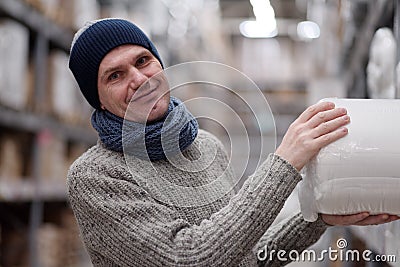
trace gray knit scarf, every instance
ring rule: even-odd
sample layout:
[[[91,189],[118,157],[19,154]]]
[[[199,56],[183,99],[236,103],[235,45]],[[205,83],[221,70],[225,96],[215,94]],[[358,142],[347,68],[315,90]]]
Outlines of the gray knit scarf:
[[[107,111],[97,109],[92,113],[91,122],[93,126],[98,133],[101,141],[107,148],[114,151],[127,153],[141,159],[153,161],[165,159],[169,156],[174,156],[187,148],[195,140],[198,130],[198,122],[179,99],[171,96],[167,114],[161,119],[146,125],[139,123],[125,120]]]

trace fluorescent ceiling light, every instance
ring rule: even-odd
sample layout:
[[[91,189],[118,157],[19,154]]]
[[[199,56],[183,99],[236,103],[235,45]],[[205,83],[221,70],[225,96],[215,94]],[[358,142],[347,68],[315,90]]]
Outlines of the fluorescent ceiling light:
[[[250,38],[269,38],[274,37],[278,34],[277,28],[274,9],[273,8],[268,0],[250,0],[251,5],[253,6],[253,10],[255,17],[256,21],[245,21],[240,24],[240,31],[243,36]]]
[[[320,30],[319,26],[315,22],[309,21],[304,21],[297,24],[297,35],[302,39],[314,39],[319,38],[320,34]]]
[[[271,24],[267,24],[256,21],[243,21],[239,26],[240,31],[243,36],[250,38],[271,38],[277,36],[278,33],[276,25],[276,20],[275,22]]]

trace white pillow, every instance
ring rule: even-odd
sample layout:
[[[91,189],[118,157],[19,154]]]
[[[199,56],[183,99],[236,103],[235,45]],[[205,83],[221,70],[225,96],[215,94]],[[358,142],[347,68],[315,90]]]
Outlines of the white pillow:
[[[320,101],[329,101],[335,103],[336,107],[345,107],[352,121],[347,125],[349,132],[347,136],[323,148],[313,160],[305,167],[303,180],[300,185],[299,197],[301,210],[305,221],[316,221],[318,213],[333,214],[351,214],[368,211],[372,214],[386,213],[400,215],[400,100],[390,99],[344,99],[328,98]]]

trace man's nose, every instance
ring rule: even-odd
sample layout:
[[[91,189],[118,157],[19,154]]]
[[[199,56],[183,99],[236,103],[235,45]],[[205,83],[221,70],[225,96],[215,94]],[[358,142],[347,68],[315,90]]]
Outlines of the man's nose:
[[[131,88],[135,90],[139,89],[142,84],[147,81],[148,77],[144,74],[138,69],[136,67],[132,66],[129,72],[130,86]]]

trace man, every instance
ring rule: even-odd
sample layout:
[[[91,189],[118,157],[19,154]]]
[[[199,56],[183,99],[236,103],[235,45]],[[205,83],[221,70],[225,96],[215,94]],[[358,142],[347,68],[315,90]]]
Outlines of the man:
[[[227,169],[228,159],[220,142],[209,133],[198,129],[198,124],[177,98],[170,97],[162,71],[164,66],[154,45],[140,29],[129,21],[117,19],[106,19],[90,22],[75,35],[72,45],[69,65],[86,99],[95,109],[92,118],[92,124],[99,134],[99,142],[74,162],[68,173],[68,194],[83,240],[94,266],[254,266],[259,265],[278,266],[288,263],[270,257],[257,258],[257,250],[261,248],[272,250],[302,250],[315,242],[329,225],[370,224],[389,222],[398,217],[385,215],[371,216],[367,213],[345,216],[321,215],[316,222],[308,223],[298,214],[270,228],[287,198],[301,178],[299,171],[322,147],[346,135],[347,130],[344,126],[350,121],[345,109],[334,107],[332,103],[320,103],[309,108],[291,125],[280,146],[245,183],[237,194],[221,193],[229,185],[222,183],[203,191],[202,186],[213,182],[219,177],[224,177],[226,181],[233,180],[231,171]],[[196,198],[204,200],[202,205],[185,205],[190,196],[179,191],[170,191],[164,183],[154,184],[154,179],[194,190]],[[186,170],[171,163],[169,159],[180,155],[189,162],[195,162],[199,168],[195,171]],[[164,148],[161,136],[163,127],[169,128],[168,133],[175,133],[179,140],[175,145]],[[202,156],[210,153],[211,148],[217,148],[212,163],[202,161]],[[144,141],[145,154],[135,145]],[[136,125],[142,125],[144,130],[138,131]],[[180,123],[183,119],[187,122],[183,127]],[[128,165],[124,152],[129,159]]]

